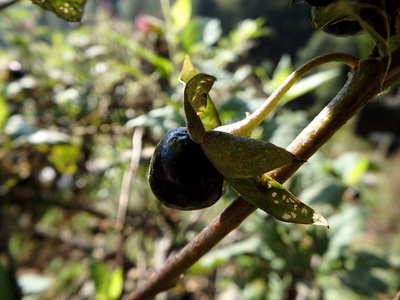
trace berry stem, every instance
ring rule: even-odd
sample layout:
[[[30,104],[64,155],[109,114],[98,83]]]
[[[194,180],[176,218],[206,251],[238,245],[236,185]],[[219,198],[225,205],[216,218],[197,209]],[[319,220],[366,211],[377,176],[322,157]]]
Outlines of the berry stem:
[[[250,136],[253,131],[266,117],[276,106],[289,89],[300,79],[315,68],[323,64],[331,62],[338,62],[343,63],[353,68],[357,66],[359,58],[351,54],[339,52],[335,52],[319,56],[307,62],[291,73],[257,110],[253,113],[244,119],[235,123],[219,127],[215,130],[222,131],[241,136]]]

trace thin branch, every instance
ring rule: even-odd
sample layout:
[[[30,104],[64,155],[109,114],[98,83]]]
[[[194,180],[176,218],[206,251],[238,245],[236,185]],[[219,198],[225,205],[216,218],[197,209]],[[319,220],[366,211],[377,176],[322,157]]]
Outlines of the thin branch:
[[[374,98],[380,91],[380,83],[384,73],[385,65],[385,60],[379,59],[365,59],[359,63],[358,67],[353,70],[346,84],[338,94],[328,105],[299,135],[288,148],[292,152],[302,159],[306,159],[310,157],[325,143],[370,100]],[[174,286],[183,273],[206,253],[212,249],[216,244],[230,232],[239,226],[256,208],[243,199],[239,197],[209,225],[205,228],[177,254],[173,257],[155,274],[143,285],[127,296],[126,300],[147,299]],[[299,168],[298,164],[280,169],[268,174],[281,183],[289,178]],[[389,71],[387,78],[396,76]]]
[[[132,139],[132,149],[130,165],[124,174],[119,201],[119,205],[117,214],[117,218],[116,227],[120,230],[124,229],[127,207],[129,202],[131,187],[132,189],[132,183],[136,175],[140,160],[141,153],[142,147],[142,138],[144,129],[140,127],[135,129]]]
[[[126,220],[126,215],[131,192],[132,187],[132,183],[137,173],[138,167],[139,166],[142,148],[142,139],[144,131],[143,127],[137,127],[134,132],[132,138],[132,150],[130,163],[129,167],[124,174],[122,183],[118,209],[116,223],[116,227],[119,231],[119,236],[118,243],[116,251],[116,259],[119,265],[122,267],[124,266],[124,253],[123,248],[126,237],[126,233],[124,232]]]

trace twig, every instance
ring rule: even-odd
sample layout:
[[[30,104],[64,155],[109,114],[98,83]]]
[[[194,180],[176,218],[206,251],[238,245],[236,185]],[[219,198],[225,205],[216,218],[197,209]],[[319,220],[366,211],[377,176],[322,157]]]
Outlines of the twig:
[[[130,163],[129,167],[124,174],[122,183],[116,222],[116,228],[120,231],[119,235],[118,244],[116,251],[116,260],[121,267],[124,268],[124,244],[126,237],[126,233],[124,232],[127,209],[130,197],[131,187],[132,189],[132,183],[137,173],[138,166],[139,166],[142,148],[142,139],[144,131],[143,127],[137,127],[134,132],[132,138],[132,150]],[[125,291],[121,291],[121,295],[122,293]]]
[[[132,181],[136,175],[139,164],[141,154],[142,146],[142,138],[144,130],[140,127],[135,129],[132,139],[132,148],[133,146],[131,157],[130,165],[124,174],[119,201],[119,205],[117,215],[116,228],[120,230],[124,229],[127,208],[129,201],[130,192],[132,187]]]
[[[292,152],[302,159],[306,159],[310,157],[325,143],[351,118],[369,101],[375,97],[380,91],[380,81],[383,76],[385,66],[385,60],[377,59],[365,59],[359,63],[358,67],[353,70],[346,84],[338,94],[328,105],[299,135],[288,148]],[[160,292],[164,291],[175,285],[182,274],[230,232],[239,226],[256,208],[240,197],[203,230],[177,254],[173,257],[155,274],[142,286],[127,296],[126,300],[148,299]],[[268,173],[272,177],[280,182],[284,182],[300,167],[296,164]],[[393,75],[388,77],[397,77]]]

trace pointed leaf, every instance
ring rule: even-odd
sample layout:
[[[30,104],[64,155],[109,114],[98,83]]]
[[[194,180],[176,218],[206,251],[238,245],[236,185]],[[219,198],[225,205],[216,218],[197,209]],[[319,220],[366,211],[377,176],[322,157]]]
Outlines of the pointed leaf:
[[[190,55],[186,55],[183,64],[180,75],[179,76],[179,80],[186,84],[189,80],[197,74],[197,73],[193,64],[189,56]]]
[[[196,143],[201,143],[203,137],[205,133],[205,128],[203,124],[199,115],[204,112],[207,106],[207,101],[208,93],[216,79],[216,78],[210,75],[206,74],[197,74],[188,81],[185,88],[184,93],[184,106],[188,130],[191,137]]]
[[[225,177],[226,181],[240,194],[249,202],[279,220],[286,222],[292,223],[320,225],[330,228],[325,218],[308,206],[297,199],[293,194],[280,184],[268,176],[266,174],[258,177],[244,178],[233,178]]]
[[[206,130],[211,130],[217,127],[221,126],[221,122],[219,118],[218,113],[207,91],[207,102],[205,106],[199,116]],[[188,83],[190,79],[196,75],[197,73],[188,55],[186,55],[181,72],[179,78],[183,83]]]
[[[208,159],[212,162],[219,172],[228,177],[250,177],[257,176],[274,169],[293,163],[298,163],[303,162],[294,155],[286,150],[271,143],[264,141],[230,134],[225,132],[217,131],[208,131],[204,136],[202,144],[202,148]]]

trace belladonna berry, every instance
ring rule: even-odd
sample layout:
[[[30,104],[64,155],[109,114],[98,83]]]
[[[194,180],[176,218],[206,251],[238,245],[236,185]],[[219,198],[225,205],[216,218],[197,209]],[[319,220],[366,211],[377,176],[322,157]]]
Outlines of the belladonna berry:
[[[167,133],[156,146],[150,165],[149,176],[149,181],[151,189],[156,198],[166,206],[171,208],[183,210],[190,210],[201,209],[212,205],[219,200],[223,193],[224,178],[215,168],[205,155],[202,150],[199,144],[195,143],[190,137],[187,129],[181,127],[172,130]]]

